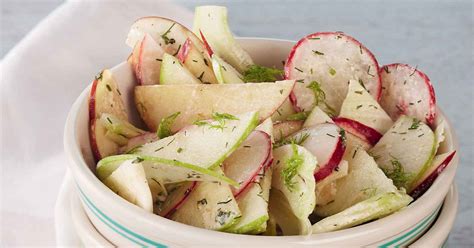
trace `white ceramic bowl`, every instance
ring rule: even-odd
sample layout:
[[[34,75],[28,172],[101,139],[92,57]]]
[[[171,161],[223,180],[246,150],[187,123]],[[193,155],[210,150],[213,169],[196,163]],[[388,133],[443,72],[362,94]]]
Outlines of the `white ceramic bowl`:
[[[170,246],[209,246],[214,245],[227,246],[231,245],[248,246],[262,245],[267,246],[329,245],[334,246],[384,246],[406,245],[411,243],[429,228],[438,212],[454,178],[459,158],[458,152],[451,164],[437,179],[428,191],[420,198],[401,211],[376,221],[348,229],[334,232],[307,236],[294,236],[278,237],[239,235],[206,230],[178,223],[144,211],[138,207],[129,203],[111,191],[94,176],[94,164],[89,143],[88,126],[88,102],[89,86],[82,93],[75,102],[71,109],[66,123],[64,141],[70,169],[75,180],[82,203],[90,220],[101,234],[114,244],[120,246],[128,246],[132,245],[165,247]],[[251,38],[242,38],[238,40],[243,48],[248,51],[257,64],[281,67],[289,52],[295,42],[283,40]],[[112,69],[130,112],[131,118],[136,120],[136,113],[133,109],[131,89],[135,83],[131,67],[125,62]],[[440,149],[443,151],[458,150],[458,144],[452,126],[447,119],[447,135],[446,140]],[[444,114],[438,109],[438,118],[444,118]]]

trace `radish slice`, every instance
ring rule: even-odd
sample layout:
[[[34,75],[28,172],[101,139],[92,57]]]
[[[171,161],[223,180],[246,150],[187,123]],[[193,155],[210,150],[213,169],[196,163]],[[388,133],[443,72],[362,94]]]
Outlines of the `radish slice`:
[[[224,162],[224,174],[241,185],[237,187],[230,187],[235,197],[237,197],[245,188],[249,186],[254,179],[259,173],[259,171],[267,165],[269,160],[271,160],[271,152],[272,148],[271,139],[267,133],[260,131],[253,131],[235,152],[232,153]]]
[[[273,136],[275,140],[277,142],[298,131],[301,130],[301,129],[303,125],[303,121],[283,121],[285,122],[280,122],[273,125]]]
[[[150,35],[146,34],[141,42],[138,50],[139,54],[137,55],[133,54],[132,57],[133,59],[136,55],[139,61],[132,60],[132,62],[136,62],[136,64],[133,64],[138,84],[143,85],[159,84],[161,63],[164,51]],[[137,53],[136,49],[134,49],[134,53]]]
[[[419,197],[426,192],[440,174],[445,170],[452,160],[456,153],[456,151],[450,152],[438,155],[434,159],[432,165],[414,185],[413,190],[409,194],[415,199]]]
[[[200,35],[205,47],[207,52],[211,58],[214,53],[212,49],[206,39],[201,30],[199,30]]]
[[[198,182],[186,182],[180,186],[176,188],[171,192],[169,194],[165,201],[158,203],[154,209],[154,213],[167,218],[170,218],[172,214],[182,206],[187,199],[190,194],[196,186]]]
[[[308,128],[302,130],[296,134],[290,136],[288,140],[293,140],[301,145],[311,152],[318,160],[318,165],[315,170],[314,175],[317,181],[321,180],[330,175],[334,169],[338,166],[342,159],[345,149],[345,144],[341,132],[342,131],[337,125],[329,123],[321,124]]]
[[[192,39],[187,39],[183,45],[180,51],[176,56],[183,65],[198,79],[203,83],[217,83],[217,79],[215,78],[211,63],[211,59],[206,52],[200,52],[191,40]]]
[[[436,117],[436,102],[434,89],[427,75],[417,69],[405,64],[392,64],[383,66],[380,70],[380,74],[382,79],[382,92],[381,105],[394,121],[401,115],[406,115],[414,117],[430,125],[434,124]]]
[[[348,132],[372,145],[374,145],[381,139],[382,135],[374,129],[363,124],[357,121],[341,117],[339,117],[334,119],[334,122],[339,126]]]
[[[292,98],[294,105],[302,111],[308,111],[312,109],[316,103],[314,93],[311,89],[307,88],[313,81],[319,83],[325,96],[325,104],[334,109],[338,113],[347,92],[348,87],[347,82],[352,79],[362,82],[371,95],[376,99],[380,99],[381,89],[381,84],[378,63],[373,54],[358,41],[348,35],[338,32],[321,32],[308,35],[299,41],[293,48],[285,64],[285,77],[288,79],[294,79],[298,81],[293,92],[294,96]]]

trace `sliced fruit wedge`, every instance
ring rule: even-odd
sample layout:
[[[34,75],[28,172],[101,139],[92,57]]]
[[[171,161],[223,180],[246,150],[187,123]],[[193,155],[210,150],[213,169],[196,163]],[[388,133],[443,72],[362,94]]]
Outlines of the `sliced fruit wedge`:
[[[264,232],[267,226],[267,220],[269,219],[268,208],[268,204],[271,185],[272,177],[272,170],[262,168],[257,179],[252,183],[250,187],[237,197],[237,202],[242,214],[242,217],[237,224],[226,230],[226,232],[245,234],[258,234]]]
[[[272,158],[272,145],[270,136],[266,133],[261,131],[253,131],[241,145],[238,149],[233,152],[223,163],[224,174],[228,177],[240,184],[238,187],[231,187],[232,191],[235,197],[238,197],[255,179],[261,170],[269,163]]]
[[[436,117],[436,100],[433,87],[427,75],[417,69],[405,64],[397,64],[384,65],[380,70],[380,74],[382,79],[382,97],[380,103],[383,108],[390,116],[394,121],[402,115],[412,116],[430,125],[434,124]]]
[[[346,160],[353,155],[352,152],[354,149],[358,149],[359,148],[368,151],[371,147],[372,149],[372,145],[366,141],[354,135],[349,132],[345,132],[346,150],[343,156],[343,159]]]
[[[120,152],[121,154],[126,153],[134,153],[136,149],[147,143],[155,141],[159,139],[155,132],[153,133],[147,132],[143,134],[129,139],[126,145],[125,146],[120,148]]]
[[[307,218],[298,218],[293,211],[288,200],[282,192],[277,189],[272,188],[270,192],[269,209],[270,219],[274,220],[275,225],[269,226],[271,232],[266,234],[277,236],[276,226],[280,227],[283,235],[306,235],[311,233],[311,221]]]
[[[296,112],[291,102],[288,97],[283,103],[276,111],[272,116],[272,121],[277,122],[286,121],[288,117],[296,113]]]
[[[144,169],[140,163],[135,162],[132,160],[126,160],[119,164],[117,169],[112,172],[103,182],[108,187],[114,192],[129,202],[142,208],[149,212],[153,212],[153,204],[152,195],[146,178]]]
[[[111,71],[109,70],[104,70],[97,76],[92,85],[89,97],[89,124],[90,128],[89,132],[91,147],[94,157],[97,161],[104,157],[115,154],[118,152],[119,145],[115,142],[106,136],[107,129],[99,119],[103,113],[107,113],[111,114],[122,120],[127,120],[127,114],[116,82]]]
[[[175,221],[197,227],[204,228],[210,230],[224,230],[236,224],[241,217],[241,213],[237,203],[231,192],[229,185],[213,182],[200,182],[194,189],[181,206],[171,215],[171,219]]]
[[[155,181],[162,185],[187,181],[216,181],[238,186],[238,183],[220,173],[191,164],[186,163],[175,160],[165,159],[157,157],[147,156],[143,156],[132,154],[109,156],[99,161],[96,170],[97,177],[102,181],[107,180],[108,177],[124,163],[129,160],[135,163],[141,163],[144,169],[147,179]]]
[[[113,133],[124,137],[128,139],[145,134],[147,132],[145,131],[140,129],[132,125],[132,124],[125,120],[119,118],[112,114],[107,113],[103,113],[100,118],[100,121],[102,124],[108,131]]]
[[[368,153],[361,149],[357,149],[352,152],[353,155],[348,162],[350,167],[349,174],[336,182],[337,193],[333,202],[323,206],[316,207],[315,212],[320,216],[329,216],[338,213],[351,206],[357,203],[368,199],[373,196],[388,192],[396,192],[397,190],[393,183],[378,166],[372,157],[367,154]]]
[[[213,71],[218,83],[223,84],[241,83],[245,83],[243,80],[243,76],[233,67],[222,59],[216,54],[213,54],[211,58],[212,62]]]
[[[163,59],[161,67],[159,82],[161,84],[200,84],[201,82],[185,67],[181,63],[178,59],[173,56],[166,53],[163,55]]]
[[[342,104],[339,116],[345,118],[354,120],[367,126],[373,129],[382,134],[383,134],[392,126],[393,122],[386,112],[382,108],[379,104],[367,91],[364,87],[361,82],[354,80],[350,80],[349,85],[348,91],[347,95]]]
[[[368,143],[372,146],[376,144],[382,137],[382,134],[380,133],[376,130],[359,122],[358,121],[342,117],[338,117],[333,119],[333,120],[336,124],[337,125],[342,128],[349,133],[363,141],[364,143]]]
[[[145,34],[141,42],[137,43],[136,47],[132,54],[132,63],[137,80],[139,85],[150,85],[159,83],[161,63],[164,51],[156,41],[149,35]]]
[[[195,125],[189,126],[172,136],[167,137],[151,143],[146,144],[136,150],[136,154],[158,157],[166,159],[175,160],[195,165],[204,168],[213,168],[217,167],[246,140],[248,135],[254,130],[258,122],[257,112],[250,112],[240,115],[234,116],[216,113],[214,119],[210,121],[198,121]]]
[[[314,155],[318,160],[318,165],[315,170],[314,174],[316,181],[320,181],[331,174],[341,161],[345,151],[344,132],[337,125],[329,123],[323,123],[325,124],[320,124],[307,128],[303,129],[297,133],[287,138],[286,142],[299,144],[304,147]]]
[[[337,114],[347,93],[348,87],[347,82],[352,79],[361,81],[372,96],[376,99],[380,98],[381,90],[381,86],[378,63],[373,54],[358,41],[351,37],[340,32],[321,32],[308,35],[299,41],[293,48],[285,64],[285,78],[298,80],[294,90],[293,104],[302,111],[309,111],[319,102],[324,102],[323,106],[328,106],[334,110]],[[316,82],[320,87],[312,87],[312,82]]]
[[[274,124],[273,127],[273,135],[275,139],[276,142],[278,142],[293,134],[297,132],[301,129],[303,125],[303,121],[282,121],[284,122],[279,122]]]
[[[424,173],[413,185],[413,190],[409,193],[415,200],[425,193],[434,182],[439,175],[445,170],[450,163],[454,157],[457,151],[452,151],[435,156],[431,165]]]
[[[174,212],[180,208],[185,202],[198,183],[194,181],[192,182],[186,182],[181,185],[174,188],[172,192],[169,192],[167,198],[163,201],[159,201],[154,209],[154,213],[167,218],[171,218]]]
[[[436,152],[435,148],[437,144],[435,135],[428,125],[413,117],[401,116],[379,141],[369,152],[375,158],[377,163],[384,171],[388,177],[392,179],[397,187],[404,187],[409,193],[413,188],[413,183],[417,181],[424,173],[431,164],[433,158]]]
[[[316,204],[315,191],[315,180],[313,174],[317,164],[316,157],[303,147],[294,144],[290,144],[274,149],[273,154],[274,158],[272,166],[273,170],[272,184],[272,188],[280,191],[288,201],[290,207],[295,216],[300,219],[307,219],[312,212]]]
[[[172,20],[166,18],[153,16],[139,18],[132,25],[127,36],[126,44],[130,47],[135,47],[136,43],[142,40],[145,34],[149,34],[163,49],[166,52],[173,55],[178,53],[185,42],[188,38],[192,40],[196,47],[200,51],[204,51],[204,46],[199,38],[194,35],[191,31],[184,26]]]
[[[313,126],[318,124],[329,123],[334,123],[332,119],[322,110],[317,106],[313,108],[313,109],[310,113],[305,121],[304,120],[303,127],[308,127]]]
[[[329,232],[349,228],[366,222],[384,217],[397,211],[408,205],[413,199],[409,196],[402,192],[387,192],[380,195],[377,195],[356,204],[339,213],[328,217],[318,222],[312,226],[312,232],[313,234]]]
[[[188,38],[177,55],[177,57],[182,64],[198,79],[203,83],[217,83],[217,80],[212,69],[211,60],[209,56],[206,52],[200,52],[196,47],[192,41]]]
[[[198,120],[211,118],[213,113],[217,112],[222,113],[228,113],[234,115],[245,113],[251,111],[259,111],[260,122],[271,116],[289,95],[294,85],[294,81],[280,81],[275,83],[220,84],[171,85],[139,86],[135,88],[135,99],[138,110],[143,120],[151,130],[156,130],[161,120],[177,112],[181,113],[174,122],[171,131],[175,132],[188,125]]]
[[[227,8],[220,6],[200,6],[195,9],[193,28],[194,33],[198,35],[201,33],[205,37],[213,52],[221,57],[235,68],[241,73],[245,71],[247,67],[253,64],[252,59],[248,53],[240,47],[240,45],[236,42],[228,25],[227,12]]]
[[[336,180],[345,177],[348,173],[349,166],[347,161],[343,160],[341,162],[329,176],[318,182],[316,182],[316,193],[317,205],[321,206],[326,205],[332,201],[334,201],[336,196],[337,190]]]

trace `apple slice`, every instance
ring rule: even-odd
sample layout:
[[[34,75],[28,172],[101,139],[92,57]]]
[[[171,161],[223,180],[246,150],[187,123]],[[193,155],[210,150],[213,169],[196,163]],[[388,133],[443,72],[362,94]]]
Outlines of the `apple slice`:
[[[133,160],[127,160],[122,162],[117,169],[112,173],[104,180],[104,184],[117,194],[129,202],[138,206],[144,209],[149,212],[153,212],[153,203],[152,196],[145,174],[145,172],[141,164],[133,162]]]
[[[231,189],[235,197],[238,197],[240,193],[254,181],[258,174],[272,158],[272,149],[271,138],[267,133],[260,131],[253,131],[241,145],[238,149],[233,152],[223,163],[224,174],[228,177],[240,184],[238,187],[232,187]]]
[[[335,110],[336,114],[338,113],[343,101],[347,94],[348,87],[347,83],[351,78],[362,82],[373,97],[378,100],[381,93],[381,84],[378,63],[373,54],[358,41],[351,37],[341,32],[321,32],[308,35],[302,39],[293,47],[285,64],[285,78],[298,80],[294,90],[293,104],[302,111],[310,111],[316,104],[315,92],[311,89],[311,83],[315,81],[320,87],[318,91],[319,97],[319,102],[324,101],[324,104]]]
[[[315,234],[329,232],[349,228],[373,220],[378,219],[393,213],[407,206],[413,199],[403,192],[387,192],[380,195],[377,195],[351,206],[343,211],[328,217],[316,223],[312,227],[312,233]]]
[[[286,121],[288,117],[296,113],[296,112],[291,102],[288,97],[283,103],[276,111],[272,116],[272,121],[277,122],[279,122]]]
[[[310,114],[308,116],[303,124],[303,127],[308,127],[313,126],[318,124],[329,123],[334,123],[332,119],[322,110],[317,106],[315,107],[314,107]]]
[[[342,160],[341,162],[331,174],[322,180],[316,183],[316,193],[317,205],[320,206],[326,205],[331,202],[335,200],[336,192],[337,194],[337,189],[336,180],[345,177],[348,173],[348,161]]]
[[[394,120],[398,119],[399,116],[404,115],[415,117],[430,125],[434,124],[436,117],[436,101],[434,89],[427,75],[417,69],[405,64],[397,64],[384,65],[380,70],[380,74],[382,79],[382,97],[380,103],[383,108],[390,116]]]
[[[145,131],[140,129],[132,125],[132,124],[125,120],[121,119],[117,117],[112,114],[107,113],[103,113],[100,118],[99,120],[102,124],[108,131],[124,137],[128,139],[145,134],[147,132]]]
[[[241,194],[236,198],[240,211],[241,209],[242,217],[238,223],[225,231],[227,232],[243,234],[258,234],[264,232],[267,226],[267,220],[269,219],[268,208],[268,204],[271,185],[272,177],[272,170],[268,169],[262,168],[256,180]]]
[[[291,235],[307,235],[311,233],[311,221],[307,218],[300,218],[296,216],[292,209],[288,200],[282,192],[278,189],[272,188],[270,192],[269,209],[270,220],[272,220],[268,228],[270,229],[268,234],[275,236],[277,235],[276,226],[280,227],[281,231],[284,236]]]
[[[253,63],[252,59],[248,53],[240,47],[240,45],[236,42],[228,25],[227,14],[227,8],[220,6],[200,6],[195,8],[195,13],[193,26],[193,30],[196,35],[201,34],[205,36],[208,43],[212,49],[212,51],[228,62],[242,74]]]
[[[169,54],[164,53],[160,72],[160,76],[159,80],[160,84],[200,84],[201,82],[185,67],[181,63],[178,59],[173,56]]]
[[[272,188],[280,191],[288,201],[290,207],[295,216],[299,219],[307,219],[312,212],[316,204],[315,191],[315,180],[313,173],[315,170],[318,162],[311,152],[301,146],[293,144],[290,144],[274,149],[274,158],[272,166],[273,170],[272,184]]]
[[[318,160],[318,165],[315,170],[314,174],[316,181],[320,181],[331,174],[341,161],[345,151],[344,132],[337,125],[329,123],[320,124],[307,128],[302,129],[302,130],[286,139],[286,141],[291,143],[293,142],[301,145],[310,151]]]
[[[409,193],[413,188],[413,183],[417,181],[421,177],[431,164],[433,158],[436,152],[435,148],[437,145],[436,138],[431,128],[421,121],[413,117],[401,116],[379,141],[370,151],[371,155],[375,157],[377,163],[394,182],[397,187],[404,187]]]
[[[135,47],[131,56],[131,60],[137,80],[138,84],[145,85],[158,84],[160,77],[160,73],[161,63],[164,51],[154,39],[149,35],[145,34],[142,40]]]
[[[350,169],[348,175],[340,179],[336,183],[337,193],[333,202],[327,204],[323,206],[317,206],[315,212],[320,216],[326,217],[338,213],[351,206],[357,203],[368,199],[373,196],[388,192],[396,192],[397,188],[393,184],[392,180],[390,180],[378,166],[372,157],[367,154],[368,153],[361,149],[352,150],[353,155],[348,162]]]
[[[218,83],[224,84],[239,83],[245,83],[243,80],[243,76],[233,67],[222,59],[216,54],[213,54],[211,58],[213,70]]]
[[[279,122],[274,124],[273,127],[273,135],[276,143],[281,141],[290,135],[294,134],[294,133],[300,131],[303,125],[303,121],[282,121],[284,122]]]
[[[212,69],[211,60],[209,56],[206,52],[202,52],[198,50],[192,41],[188,38],[177,55],[177,57],[182,64],[197,78],[203,83],[217,83],[217,80]]]
[[[136,154],[158,157],[196,165],[203,168],[213,168],[217,167],[246,140],[248,135],[254,130],[257,125],[257,112],[249,112],[241,115],[233,116],[226,114],[215,113],[214,121],[200,121],[193,125],[183,129],[174,135],[144,145],[136,150]]]
[[[381,134],[376,130],[359,122],[358,121],[342,117],[338,117],[333,119],[334,122],[339,126],[356,137],[362,140],[362,141],[371,145],[375,145],[382,137],[382,134]]]
[[[158,201],[158,203],[154,209],[154,213],[158,215],[162,216],[166,218],[171,218],[174,212],[180,208],[188,198],[191,193],[198,183],[194,181],[192,182],[186,182],[181,185],[174,188],[172,192],[171,191],[164,201]]]
[[[127,114],[116,82],[110,70],[104,70],[97,76],[92,85],[89,97],[89,122],[90,128],[89,132],[91,147],[95,160],[97,161],[104,157],[115,154],[118,152],[119,145],[105,136],[107,131],[102,122],[98,121],[103,113],[107,113],[112,114],[118,118],[123,120],[127,120]]]
[[[416,199],[425,193],[434,182],[439,175],[445,170],[450,163],[454,157],[457,151],[453,151],[438,155],[434,158],[431,165],[424,173],[413,185],[413,191],[409,192],[410,196]]]
[[[341,107],[339,117],[341,117],[354,120],[367,126],[373,129],[382,134],[383,134],[392,126],[393,122],[392,120],[379,104],[367,91],[362,84],[362,83],[355,80],[350,80],[349,85],[348,92],[346,97]]]
[[[276,109],[283,103],[290,93],[294,85],[294,81],[281,81],[274,83],[220,84],[171,85],[139,86],[135,88],[135,99],[138,111],[150,130],[156,130],[161,120],[177,112],[181,113],[176,119],[170,131],[175,132],[186,126],[191,124],[197,120],[211,118],[214,112],[234,114],[233,115],[245,113],[251,111],[258,111],[261,122],[271,116]]]
[[[181,206],[172,214],[170,218],[175,221],[197,227],[204,228],[210,230],[224,230],[236,224],[241,215],[238,205],[228,185],[214,182],[200,182],[191,193]]]
[[[204,52],[204,45],[198,37],[184,26],[172,20],[166,18],[153,16],[149,16],[147,17],[143,17],[135,21],[132,25],[127,36],[126,43],[129,47],[135,47],[136,43],[142,40],[145,34],[149,34],[163,49],[166,52],[170,54],[177,54],[187,39],[190,39],[195,45],[199,52]]]
[[[124,163],[127,161],[133,161],[133,163],[142,163],[145,173],[147,179],[155,181],[162,185],[190,181],[213,181],[224,182],[238,187],[238,183],[218,172],[190,164],[179,161],[150,156],[143,156],[132,154],[125,154],[123,155],[116,155],[107,157],[99,161],[97,165],[96,172],[97,176],[101,181],[105,181],[116,170]]]

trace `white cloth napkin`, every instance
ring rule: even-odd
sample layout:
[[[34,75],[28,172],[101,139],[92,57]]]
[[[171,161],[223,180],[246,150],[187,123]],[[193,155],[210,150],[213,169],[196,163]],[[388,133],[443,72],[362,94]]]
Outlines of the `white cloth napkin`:
[[[189,26],[193,17],[189,11],[171,2],[163,0],[145,1],[68,1],[55,10],[45,19],[6,55],[1,64],[0,118],[1,186],[0,199],[1,213],[0,246],[47,246],[54,245],[54,206],[67,166],[63,148],[63,129],[68,111],[76,97],[91,81],[96,73],[104,68],[110,68],[126,59],[130,50],[124,43],[129,28],[135,19],[143,16],[154,15],[169,17]]]

